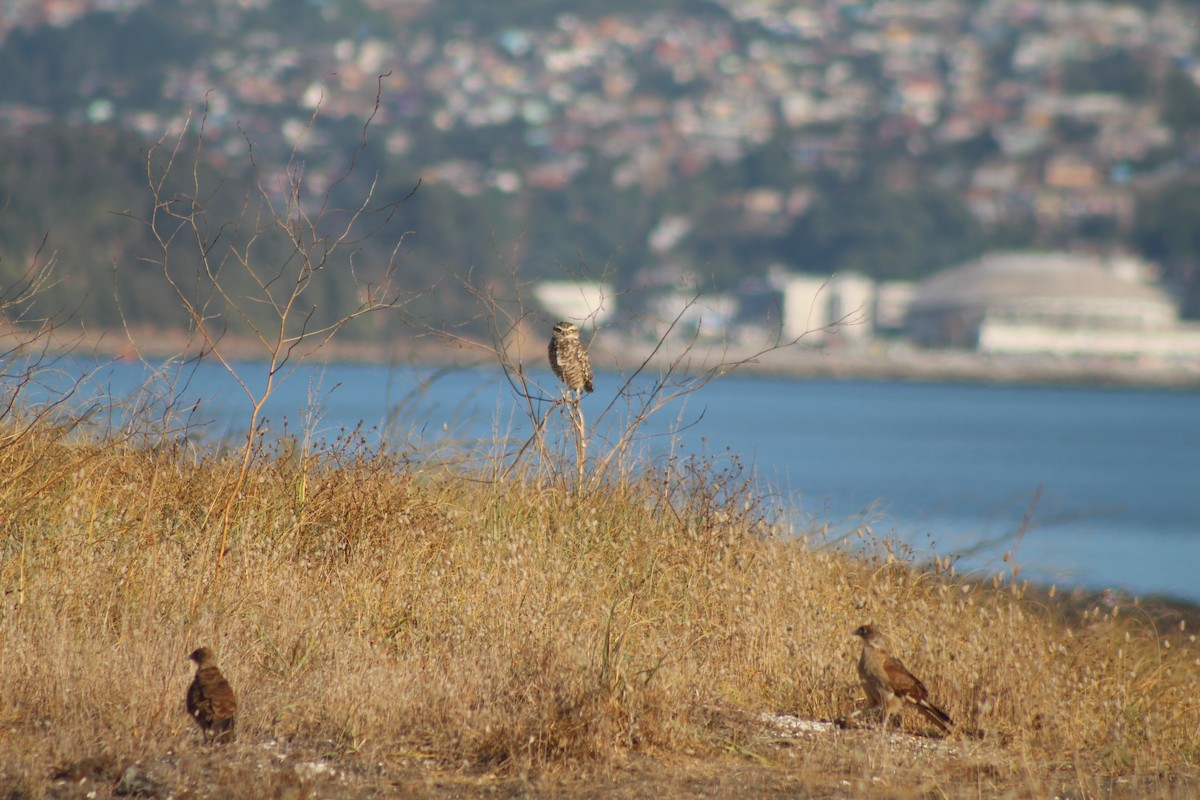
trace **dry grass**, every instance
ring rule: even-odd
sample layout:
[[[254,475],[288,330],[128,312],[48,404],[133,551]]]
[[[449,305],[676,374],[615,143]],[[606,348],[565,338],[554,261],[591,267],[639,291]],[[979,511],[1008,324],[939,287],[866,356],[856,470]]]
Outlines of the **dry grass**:
[[[99,785],[111,787],[125,763],[138,761],[178,795],[238,796],[250,782],[260,794],[370,796],[403,788],[411,795],[448,796],[483,792],[660,797],[693,794],[942,796],[1049,795],[1190,794],[1200,753],[1200,650],[1189,631],[1161,630],[1139,609],[1104,607],[1069,625],[1009,584],[979,587],[890,558],[882,545],[865,558],[783,534],[736,473],[703,464],[633,473],[581,496],[552,481],[484,476],[395,460],[336,442],[305,455],[259,448],[233,512],[228,552],[216,573],[225,487],[236,485],[239,458],[198,458],[61,432],[49,419],[24,428],[13,413],[0,429],[0,585],[0,782],[15,797],[63,796],[79,779],[54,780],[54,770],[88,757],[101,760]],[[860,706],[852,629],[873,620],[960,727],[947,742],[848,729],[788,742],[758,721],[762,711],[829,720]],[[182,705],[192,671],[186,655],[201,644],[211,645],[240,698],[239,741],[225,748],[204,748]]]

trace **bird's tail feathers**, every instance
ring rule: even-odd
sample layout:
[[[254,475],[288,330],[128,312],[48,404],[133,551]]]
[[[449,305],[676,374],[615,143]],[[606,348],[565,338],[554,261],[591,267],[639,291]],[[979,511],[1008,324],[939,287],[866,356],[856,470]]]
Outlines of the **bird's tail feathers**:
[[[925,700],[918,700],[916,704],[917,709],[931,721],[938,725],[942,730],[948,733],[950,728],[953,724],[952,719],[944,711]]]

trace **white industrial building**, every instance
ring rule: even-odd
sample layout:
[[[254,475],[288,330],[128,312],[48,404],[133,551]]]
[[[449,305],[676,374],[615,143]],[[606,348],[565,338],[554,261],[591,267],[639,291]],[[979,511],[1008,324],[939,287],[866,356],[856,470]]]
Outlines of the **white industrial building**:
[[[1200,358],[1200,327],[1180,324],[1176,301],[1161,287],[1117,273],[1098,258],[1065,253],[997,253],[932,276],[918,285],[909,307],[906,328],[912,339],[923,346],[968,348],[991,354],[1119,357]]]
[[[815,345],[829,344],[834,336],[844,343],[860,342],[871,338],[874,332],[873,320],[877,285],[871,279],[856,273],[840,273],[832,275],[790,273],[774,279],[782,295],[784,336],[788,339],[802,338],[804,342]]]
[[[778,277],[779,288],[782,294],[783,306],[783,331],[785,339],[792,340],[804,337],[819,340],[823,338],[822,332],[830,323],[831,311],[829,305],[829,276],[793,273]]]
[[[533,293],[535,298],[551,317],[580,323],[587,322],[592,325],[600,325],[610,318],[616,309],[614,289],[608,284],[598,282],[574,281],[543,281],[534,286]]]
[[[647,306],[646,322],[651,322],[655,336],[661,336],[669,329],[673,329],[673,335],[687,339],[698,336],[702,341],[725,339],[730,335],[739,306],[737,297],[731,294],[698,294],[683,292],[665,292],[654,296]]]

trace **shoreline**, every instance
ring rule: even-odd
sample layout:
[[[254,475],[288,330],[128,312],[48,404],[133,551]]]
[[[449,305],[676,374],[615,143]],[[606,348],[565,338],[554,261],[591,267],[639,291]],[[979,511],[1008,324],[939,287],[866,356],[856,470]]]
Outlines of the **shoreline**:
[[[724,364],[743,373],[800,379],[867,380],[936,383],[971,383],[1001,385],[1042,385],[1193,390],[1200,389],[1200,361],[1139,360],[992,355],[963,350],[934,350],[917,348],[908,343],[878,341],[859,347],[814,347],[798,345],[772,350],[765,346],[694,345],[683,356],[671,352],[671,342],[653,354],[653,348],[633,341],[620,348],[592,347],[593,364],[602,367],[619,359],[682,364],[692,371],[721,370]]]
[[[938,353],[914,351],[913,356],[902,362],[892,357],[844,357],[827,366],[817,362],[797,371],[806,376],[928,382],[954,382],[1023,385],[1112,386],[1180,389],[1200,389],[1200,365],[1189,365],[1187,369],[1179,369],[1173,365],[1151,365],[1104,363],[1083,359],[993,357],[953,352]]]
[[[860,348],[819,348],[797,345],[772,350],[767,346],[733,346],[722,343],[667,342],[661,346],[625,336],[618,343],[610,338],[589,343],[594,369],[628,374],[644,363],[654,370],[673,369],[694,374],[710,370],[726,374],[734,372],[780,378],[1092,387],[1116,387],[1194,391],[1200,389],[1200,361],[1148,359],[1140,360],[991,355],[962,350],[924,350],[902,342],[877,342]],[[413,337],[382,343],[332,341],[292,354],[291,361],[305,360],[327,363],[398,364],[456,367],[482,366],[497,361],[490,344],[469,340],[441,341],[428,337]],[[196,356],[202,351],[195,339],[180,331],[107,332],[55,337],[51,351],[125,360],[154,360]],[[269,354],[256,339],[226,336],[220,344],[224,357],[239,361],[267,360]],[[543,342],[516,343],[510,354],[515,361],[540,367],[546,359]],[[11,353],[21,338],[8,331],[0,332],[0,347]]]

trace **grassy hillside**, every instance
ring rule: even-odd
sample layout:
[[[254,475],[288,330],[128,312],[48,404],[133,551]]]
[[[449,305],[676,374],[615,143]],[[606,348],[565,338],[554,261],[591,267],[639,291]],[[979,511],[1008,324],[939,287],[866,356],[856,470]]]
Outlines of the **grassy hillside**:
[[[1069,620],[1007,580],[980,587],[943,570],[918,570],[881,543],[855,554],[775,525],[771,508],[737,472],[698,462],[628,469],[597,488],[576,492],[551,472],[507,475],[366,451],[354,437],[307,446],[256,444],[239,492],[240,454],[199,454],[142,436],[103,434],[14,405],[0,421],[0,586],[0,784],[14,797],[106,796],[134,763],[160,796],[314,796],[610,796],[737,795],[996,796],[1191,795],[1200,758],[1200,648],[1189,630],[1163,629],[1143,609],[1102,606]],[[948,740],[933,739],[918,716],[904,716],[905,733],[882,736],[871,721],[789,737],[761,714],[831,721],[862,706],[852,630],[869,620],[889,632],[891,645],[959,725]],[[193,666],[185,656],[200,644],[212,647],[240,699],[238,741],[207,747],[182,707]]]

